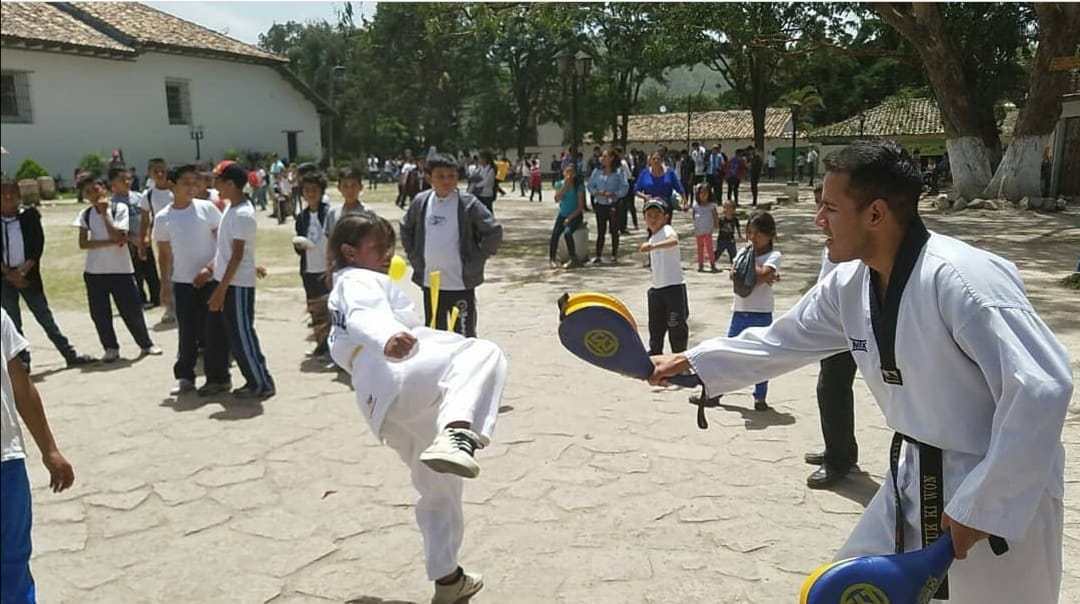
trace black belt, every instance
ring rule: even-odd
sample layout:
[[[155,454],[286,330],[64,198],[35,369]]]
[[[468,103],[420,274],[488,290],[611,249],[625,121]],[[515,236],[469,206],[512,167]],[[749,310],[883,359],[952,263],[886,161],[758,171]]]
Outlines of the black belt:
[[[903,553],[905,550],[903,505],[897,478],[898,466],[903,441],[918,447],[919,453],[919,480],[921,541],[924,548],[935,542],[941,535],[941,519],[944,507],[943,488],[942,453],[941,449],[921,442],[898,432],[893,437],[890,449],[890,469],[892,480],[895,509],[895,553]],[[999,556],[1008,551],[1008,544],[1003,538],[991,535],[988,540],[992,551]],[[946,575],[934,597],[934,599],[948,600],[948,581]]]

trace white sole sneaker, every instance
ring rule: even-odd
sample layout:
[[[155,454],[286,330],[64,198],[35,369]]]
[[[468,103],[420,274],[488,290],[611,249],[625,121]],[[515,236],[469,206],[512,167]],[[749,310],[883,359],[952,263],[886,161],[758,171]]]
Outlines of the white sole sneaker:
[[[419,460],[434,471],[440,473],[454,474],[466,478],[476,478],[480,472],[480,467],[473,455],[474,451],[482,446],[479,443],[479,436],[469,430],[454,428],[446,428],[438,434],[432,444],[420,454]]]
[[[465,604],[477,593],[484,587],[483,580],[480,575],[475,575],[463,572],[462,577],[455,583],[448,585],[440,585],[436,583],[435,593],[431,601],[432,604]]]

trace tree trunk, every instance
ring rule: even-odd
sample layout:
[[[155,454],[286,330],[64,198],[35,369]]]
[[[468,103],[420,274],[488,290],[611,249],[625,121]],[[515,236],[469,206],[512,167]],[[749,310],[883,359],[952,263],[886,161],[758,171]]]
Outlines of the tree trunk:
[[[985,188],[991,177],[989,159],[986,147],[982,139],[976,136],[947,138],[946,143],[953,183],[953,192],[970,200],[978,196]]]
[[[1068,85],[1068,72],[1050,70],[1051,60],[1055,57],[1073,55],[1080,36],[1080,5],[1035,4],[1035,8],[1039,21],[1039,42],[1030,78],[1027,102],[1021,110],[1014,129],[1013,139],[982,196],[1001,198],[1017,201],[1026,196],[1042,196],[1041,163],[1044,149],[1061,113],[1061,98]]]
[[[942,15],[938,6],[930,3],[913,3],[910,12],[893,3],[883,3],[872,6],[879,16],[909,41],[919,54],[932,86],[941,114],[946,133],[955,192],[969,198],[978,195],[990,181],[991,175],[992,148],[999,147],[1000,143],[987,145],[987,139],[997,140],[997,134],[989,135],[977,119],[977,100],[973,94],[974,87],[968,85],[959,61],[957,51],[945,32]]]

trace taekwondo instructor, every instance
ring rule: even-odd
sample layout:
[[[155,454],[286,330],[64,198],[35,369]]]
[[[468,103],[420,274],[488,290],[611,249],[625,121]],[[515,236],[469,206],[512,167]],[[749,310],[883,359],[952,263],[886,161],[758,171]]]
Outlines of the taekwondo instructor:
[[[826,233],[829,261],[862,260],[839,266],[770,327],[747,329],[740,337],[710,339],[682,354],[654,356],[653,384],[691,368],[699,374],[710,397],[766,380],[843,351],[851,351],[889,426],[896,431],[891,450],[890,471],[836,559],[919,549],[939,536],[941,526],[951,531],[958,561],[952,568],[946,588],[951,604],[1029,603],[1049,604],[1058,602],[1062,569],[1064,451],[1060,435],[1073,386],[1067,352],[1031,306],[1015,265],[997,256],[926,229],[916,210],[922,182],[909,155],[892,141],[859,141],[826,158],[823,200],[815,222]]]

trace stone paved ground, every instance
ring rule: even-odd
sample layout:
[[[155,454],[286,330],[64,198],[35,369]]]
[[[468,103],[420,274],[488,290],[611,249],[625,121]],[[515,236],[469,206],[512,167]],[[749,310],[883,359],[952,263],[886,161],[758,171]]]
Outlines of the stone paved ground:
[[[490,282],[480,289],[480,332],[504,347],[512,363],[495,444],[481,454],[483,476],[466,487],[467,536],[461,561],[487,578],[481,602],[791,602],[807,572],[831,558],[882,478],[890,433],[861,381],[856,386],[863,473],[831,493],[806,489],[803,453],[821,446],[814,392],[816,366],[772,381],[769,397],[775,412],[749,412],[749,390],[724,398],[724,407],[710,411],[711,429],[698,431],[684,391],[666,391],[580,365],[557,344],[555,298],[566,290],[595,289],[619,294],[642,320],[647,273],[635,263],[564,273],[546,271],[545,243],[553,206],[501,199],[496,208],[508,232],[504,254],[490,264]],[[168,397],[175,332],[156,332],[167,355],[81,371],[61,370],[60,360],[31,320],[27,332],[39,351],[35,371],[62,448],[77,469],[76,487],[58,496],[45,491],[45,472],[35,458],[30,464],[35,500],[34,568],[43,602],[423,602],[429,597],[406,473],[393,453],[372,440],[346,385],[309,360],[299,278],[292,289],[259,289],[258,329],[278,384],[278,395],[262,405]],[[1080,244],[1080,219],[1075,212],[1055,215],[972,212],[946,217],[927,211],[929,224],[1017,260],[1036,305],[1072,352],[1074,367],[1080,357],[1080,324],[1075,319],[1077,295],[1053,284],[1075,264]],[[777,211],[784,261],[777,308],[788,307],[817,271],[821,240],[811,225],[809,203]],[[1063,601],[1080,601],[1080,419],[1075,404],[1063,434],[1069,451]],[[692,341],[727,331],[731,293],[725,275],[700,274],[689,270]],[[96,340],[85,312],[64,311],[58,316],[74,341],[89,351]],[[128,360],[135,347],[119,326]],[[376,207],[393,219],[400,214],[387,203]],[[692,256],[690,237],[683,244],[684,267]]]

